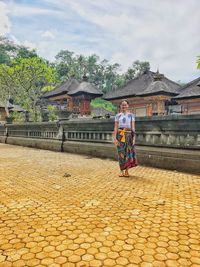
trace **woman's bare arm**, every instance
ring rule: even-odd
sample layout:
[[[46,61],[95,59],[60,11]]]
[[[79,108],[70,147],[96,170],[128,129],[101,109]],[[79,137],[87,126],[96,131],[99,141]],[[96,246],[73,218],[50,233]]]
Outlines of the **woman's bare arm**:
[[[133,137],[133,146],[135,143],[135,121],[132,121],[132,125],[130,126],[132,126],[132,130],[134,134]]]
[[[132,121],[132,126],[131,124],[132,128],[132,129],[135,133],[135,121]]]
[[[117,133],[118,129],[118,124],[119,124],[116,120],[114,127],[114,142],[116,146],[118,143],[117,139],[116,138]]]

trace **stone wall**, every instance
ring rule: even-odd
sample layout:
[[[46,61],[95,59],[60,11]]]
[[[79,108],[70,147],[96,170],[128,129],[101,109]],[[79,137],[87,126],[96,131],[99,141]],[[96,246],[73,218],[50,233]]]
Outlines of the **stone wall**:
[[[0,125],[0,142],[9,144],[26,146],[57,151],[77,153],[87,154],[92,156],[96,156],[117,159],[116,149],[113,144],[113,137],[114,119],[76,119],[63,121],[48,123],[7,124],[6,127]],[[163,116],[136,118],[136,145],[138,157],[140,164],[176,170],[200,173],[200,115],[178,116]]]
[[[137,145],[147,145],[154,146],[179,148],[200,149],[200,114],[198,115],[176,115],[166,116],[144,117],[139,119],[136,124],[137,132]]]

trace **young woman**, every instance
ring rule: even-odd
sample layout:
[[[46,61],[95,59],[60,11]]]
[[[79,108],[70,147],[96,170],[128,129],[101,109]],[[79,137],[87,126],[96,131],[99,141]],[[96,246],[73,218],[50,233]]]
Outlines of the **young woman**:
[[[114,142],[117,148],[119,164],[121,172],[118,177],[129,177],[129,173],[128,172],[129,168],[131,168],[137,166],[137,162],[134,145],[135,145],[135,118],[134,114],[133,114],[128,111],[129,105],[128,101],[123,99],[120,105],[120,111],[122,111],[115,116],[114,138]]]

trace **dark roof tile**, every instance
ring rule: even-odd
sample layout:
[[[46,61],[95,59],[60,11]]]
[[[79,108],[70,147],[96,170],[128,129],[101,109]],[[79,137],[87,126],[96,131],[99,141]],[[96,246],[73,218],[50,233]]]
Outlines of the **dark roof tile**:
[[[68,95],[76,95],[82,92],[98,96],[102,96],[104,94],[101,91],[96,88],[90,83],[86,81],[81,82],[76,88],[75,88],[68,93]]]
[[[179,91],[179,95],[173,98],[175,99],[192,98],[196,97],[200,97],[200,86],[199,88],[200,82],[200,77],[188,83],[182,87],[181,88]]]
[[[67,94],[70,91],[74,89],[80,84],[76,79],[72,78],[70,78],[70,79],[63,83],[62,85],[58,86],[53,90],[45,93],[42,97],[44,98],[48,98],[53,97],[59,95]]]
[[[143,92],[137,94],[137,96],[144,96],[156,94],[162,94],[162,93],[166,94],[170,94],[177,95],[178,94],[174,87],[170,87],[166,82],[160,81],[156,81],[152,82]]]
[[[154,94],[161,91],[155,88],[157,87],[147,89],[152,83],[156,83],[156,86],[158,85],[154,79],[156,73],[151,71],[149,71],[128,82],[123,88],[112,91],[104,95],[104,99],[108,100],[113,99],[129,97],[134,96],[138,96],[143,94],[146,89],[150,90],[150,89],[154,91]],[[167,92],[174,93],[175,95],[180,87],[180,85],[170,80],[163,75],[162,76],[162,82],[166,84],[166,87],[168,87]]]

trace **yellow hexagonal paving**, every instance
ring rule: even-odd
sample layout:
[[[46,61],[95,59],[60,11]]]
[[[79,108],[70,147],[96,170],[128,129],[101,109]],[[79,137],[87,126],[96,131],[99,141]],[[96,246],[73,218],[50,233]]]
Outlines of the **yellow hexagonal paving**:
[[[130,170],[131,177],[127,178],[118,178],[118,163],[107,159],[89,158],[85,156],[61,153],[0,144],[0,267],[18,267],[22,266],[51,267],[123,267],[177,267],[195,267],[200,266],[200,176],[139,166]],[[71,175],[66,177],[65,172]]]

